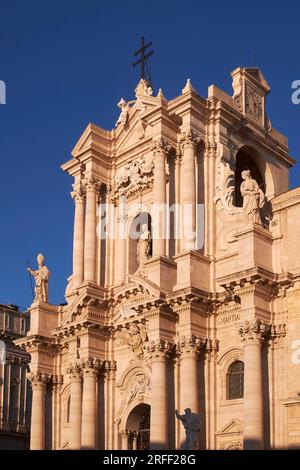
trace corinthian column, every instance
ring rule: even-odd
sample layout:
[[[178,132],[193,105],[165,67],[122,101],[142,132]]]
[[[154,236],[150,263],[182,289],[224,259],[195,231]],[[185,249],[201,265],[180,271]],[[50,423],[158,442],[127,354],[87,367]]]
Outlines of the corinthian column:
[[[180,336],[177,345],[177,349],[180,359],[180,388],[179,392],[180,400],[180,413],[184,413],[185,408],[190,408],[193,413],[199,414],[199,387],[198,366],[198,360],[200,351],[204,344],[202,339],[198,338],[194,335],[188,336]],[[185,442],[186,438],[183,426],[180,426],[179,430],[181,446]],[[199,449],[199,441],[194,448]]]
[[[84,281],[96,282],[96,192],[98,184],[94,177],[89,177],[86,181],[86,211],[85,230],[84,253]]]
[[[80,366],[76,364],[76,365],[69,367],[68,372],[70,376],[71,387],[70,412],[69,444],[70,448],[75,450],[81,448],[81,432],[82,410],[82,372]]]
[[[29,377],[32,387],[32,405],[31,420],[30,443],[30,450],[45,450],[45,395],[46,385],[50,378],[44,373],[36,372],[38,373],[31,373]]]
[[[100,365],[99,361],[90,358],[84,361],[82,365],[83,371],[83,386],[82,409],[82,419],[81,442],[81,449],[96,449],[96,418],[97,414],[96,391],[97,378]]]
[[[153,143],[152,149],[154,153],[154,171],[153,194],[153,200],[154,208],[152,216],[153,242],[153,256],[166,256],[166,205],[167,201],[166,192],[166,158],[169,148],[169,147],[163,139]]]
[[[244,348],[244,421],[244,429],[243,433],[244,441],[244,448],[250,450],[263,449],[264,445],[264,421],[263,398],[263,382],[262,359],[262,344],[268,332],[270,327],[258,320],[244,322],[238,329]]]
[[[183,412],[185,408],[191,408],[192,412],[197,413],[199,412],[198,366],[198,359],[200,350],[203,344],[201,339],[197,338],[194,334],[190,336],[181,336],[178,341],[177,348],[180,355],[180,405],[182,409],[179,411]]]
[[[182,230],[182,241],[181,248],[183,251],[188,250],[192,250],[195,248],[196,234],[196,171],[195,152],[196,146],[199,140],[193,132],[189,131],[188,133],[183,133],[183,136],[181,140],[181,146],[183,154],[182,160],[181,181],[181,210],[182,218],[181,222]]]
[[[78,188],[71,193],[75,203],[74,227],[73,244],[73,279],[74,287],[77,288],[82,284],[84,275],[84,214],[85,194],[82,188]]]
[[[167,377],[167,359],[172,350],[173,346],[165,340],[158,340],[156,341],[152,341],[149,347],[149,351],[151,359],[151,404],[150,445],[153,449],[168,449],[168,400]]]

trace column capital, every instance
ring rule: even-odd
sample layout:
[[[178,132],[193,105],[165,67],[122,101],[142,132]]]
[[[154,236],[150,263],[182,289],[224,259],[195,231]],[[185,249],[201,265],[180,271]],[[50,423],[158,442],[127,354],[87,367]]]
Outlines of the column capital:
[[[216,155],[217,149],[217,144],[213,136],[210,136],[206,138],[204,142],[204,146],[206,153],[207,156],[210,157]]]
[[[109,379],[110,377],[111,379],[114,373],[115,373],[117,369],[117,365],[116,361],[112,360],[106,360],[104,363],[104,376]]]
[[[63,385],[64,380],[63,379],[63,375],[52,375],[52,379],[51,379],[53,387],[61,387],[59,386]]]
[[[78,361],[77,363],[69,365],[67,369],[67,373],[69,374],[70,378],[71,381],[82,377],[82,368],[80,363]]]
[[[171,144],[165,139],[161,138],[157,139],[153,139],[150,147],[153,152],[154,158],[157,156],[164,156],[168,154],[172,148]]]
[[[238,326],[238,332],[244,345],[253,344],[262,345],[260,344],[264,341],[270,330],[270,325],[267,324],[257,319],[253,320],[244,322]]]
[[[99,180],[93,176],[89,176],[85,178],[84,182],[84,186],[87,192],[90,191],[96,191],[99,189],[100,185]]]
[[[193,334],[189,335],[183,335],[179,336],[177,341],[176,348],[178,354],[182,357],[190,356],[197,357],[201,350],[205,347],[206,343],[205,339],[200,337]]]
[[[195,149],[195,148],[199,143],[201,140],[200,136],[194,131],[191,129],[182,132],[179,137],[179,141],[181,150],[183,151],[187,148],[191,148]]]
[[[32,389],[44,389],[46,385],[50,380],[50,375],[42,372],[38,372],[34,373],[32,372],[30,373],[29,373],[28,377],[31,383],[32,387]]]
[[[271,324],[270,327],[269,337],[271,341],[275,344],[282,338],[286,336],[286,324],[277,324],[279,325]]]
[[[175,349],[175,344],[172,343],[166,340],[160,339],[156,340],[152,340],[147,347],[147,351],[149,355],[152,360],[166,358],[170,356],[171,356]]]
[[[87,357],[89,358],[85,358],[81,359],[80,364],[81,370],[84,376],[97,376],[103,364],[99,359],[91,358],[93,357]]]
[[[84,203],[86,198],[86,195],[85,188],[81,186],[75,189],[70,193],[73,200],[74,200],[75,204],[78,203]]]

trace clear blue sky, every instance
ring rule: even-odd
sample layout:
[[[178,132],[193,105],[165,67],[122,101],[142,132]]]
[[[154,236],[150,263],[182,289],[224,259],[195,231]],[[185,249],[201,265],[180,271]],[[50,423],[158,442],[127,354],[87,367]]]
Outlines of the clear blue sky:
[[[271,87],[268,110],[274,127],[288,136],[292,155],[298,160],[300,139],[299,125],[300,107],[291,104],[291,83],[300,78],[299,59],[299,29],[300,7],[297,1],[252,1],[246,5],[240,1],[145,1],[63,0],[41,1],[2,0],[0,4],[0,80],[5,80],[7,87],[7,104],[0,107],[0,145],[1,167],[0,203],[1,217],[0,244],[0,303],[12,302],[27,307],[31,301],[29,281],[25,267],[26,259],[35,265],[36,253],[43,252],[51,272],[50,299],[53,303],[63,302],[66,279],[71,273],[73,216],[73,204],[69,194],[72,181],[60,168],[60,164],[69,159],[71,150],[89,121],[111,129],[118,115],[117,103],[121,96],[132,100],[134,88],[138,80],[138,71],[132,68],[133,54],[142,35],[153,42],[155,53],[152,64],[154,86],[162,88],[166,97],[171,98],[179,94],[188,77],[202,96],[207,96],[207,88],[212,82],[232,94],[230,72],[238,66],[253,66],[255,57]],[[293,187],[300,184],[299,166],[291,172],[291,183]]]

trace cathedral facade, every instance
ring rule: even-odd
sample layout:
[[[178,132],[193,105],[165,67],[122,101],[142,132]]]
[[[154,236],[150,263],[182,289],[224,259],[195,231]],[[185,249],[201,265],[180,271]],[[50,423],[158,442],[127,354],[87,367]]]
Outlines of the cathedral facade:
[[[119,101],[120,116],[113,131],[89,123],[72,152],[72,158],[61,166],[72,178],[74,207],[73,271],[66,289],[66,304],[58,306],[49,303],[47,295],[48,270],[42,265],[35,271],[36,297],[30,309],[31,325],[27,336],[15,341],[31,354],[30,377],[32,388],[31,449],[181,449],[252,449],[295,448],[300,446],[300,250],[300,188],[289,190],[289,169],[296,163],[289,154],[287,138],[273,128],[266,110],[266,97],[271,89],[258,68],[239,68],[232,72],[233,96],[213,85],[208,88],[208,98],[199,97],[189,79],[179,96],[167,101],[161,89],[155,96],[150,85],[143,79],[137,84],[133,101]],[[200,419],[192,443],[184,426],[184,416],[190,412]]]

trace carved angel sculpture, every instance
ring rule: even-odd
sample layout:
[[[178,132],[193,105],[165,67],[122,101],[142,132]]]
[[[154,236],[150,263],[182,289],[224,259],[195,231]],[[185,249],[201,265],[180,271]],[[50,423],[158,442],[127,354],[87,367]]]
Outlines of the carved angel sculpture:
[[[116,337],[121,343],[126,345],[130,347],[135,354],[139,357],[143,355],[143,346],[147,339],[147,334],[146,327],[143,323],[139,324],[133,322],[129,324],[129,328],[124,327],[116,333]]]
[[[129,114],[130,105],[133,103],[135,103],[135,100],[129,101],[126,104],[126,102],[122,97],[118,104],[118,106],[121,110],[121,112],[117,121],[115,125],[118,126],[119,124],[124,125],[126,124],[128,120]]]

